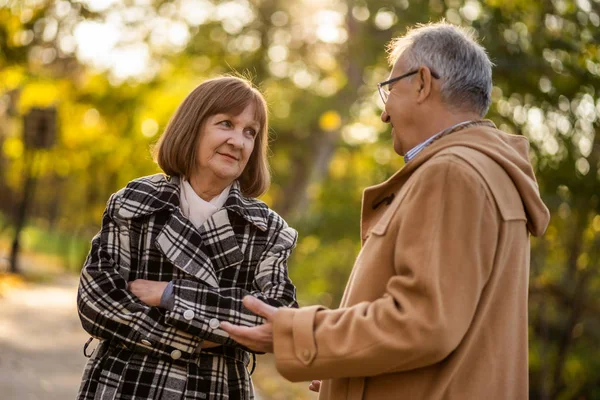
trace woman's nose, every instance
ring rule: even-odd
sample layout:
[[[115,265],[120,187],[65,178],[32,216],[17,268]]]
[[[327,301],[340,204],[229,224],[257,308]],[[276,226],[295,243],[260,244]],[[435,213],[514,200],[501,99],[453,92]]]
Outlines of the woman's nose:
[[[243,136],[242,132],[237,132],[237,131],[232,133],[232,134],[227,141],[227,143],[237,149],[242,149],[243,147]]]

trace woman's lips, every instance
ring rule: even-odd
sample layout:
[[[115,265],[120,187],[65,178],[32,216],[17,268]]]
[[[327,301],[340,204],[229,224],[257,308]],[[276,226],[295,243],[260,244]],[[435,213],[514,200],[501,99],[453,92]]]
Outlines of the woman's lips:
[[[222,153],[217,153],[220,155],[234,161],[238,161],[238,158],[235,157],[231,155]]]

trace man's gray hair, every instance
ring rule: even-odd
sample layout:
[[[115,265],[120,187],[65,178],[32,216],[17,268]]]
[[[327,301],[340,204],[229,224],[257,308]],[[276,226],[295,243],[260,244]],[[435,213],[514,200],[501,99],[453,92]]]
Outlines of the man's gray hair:
[[[389,54],[388,61],[393,65],[401,56],[408,68],[407,72],[425,66],[440,75],[441,81],[441,93],[443,101],[452,108],[477,112],[482,117],[486,114],[491,103],[492,79],[492,63],[483,47],[476,42],[474,30],[453,25],[442,21],[442,22],[418,26],[408,31],[406,35],[392,40],[387,49]]]

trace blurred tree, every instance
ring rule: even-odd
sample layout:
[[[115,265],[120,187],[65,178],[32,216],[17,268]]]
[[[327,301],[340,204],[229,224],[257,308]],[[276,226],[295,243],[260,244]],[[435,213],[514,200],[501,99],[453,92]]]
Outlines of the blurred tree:
[[[486,39],[486,45],[496,62],[495,79],[497,85],[493,119],[506,124],[505,129],[528,136],[532,145],[532,153],[541,190],[553,217],[548,233],[534,243],[532,258],[531,291],[531,397],[540,399],[571,398],[600,398],[600,353],[594,344],[599,341],[600,249],[600,203],[600,135],[598,131],[600,75],[599,30],[600,5],[596,2],[582,1],[491,3],[477,24],[478,30]]]

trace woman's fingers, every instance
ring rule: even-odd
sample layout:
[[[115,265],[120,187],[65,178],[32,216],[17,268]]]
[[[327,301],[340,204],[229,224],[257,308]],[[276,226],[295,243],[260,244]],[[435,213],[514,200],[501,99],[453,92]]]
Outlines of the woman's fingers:
[[[128,283],[128,290],[130,291],[144,303],[150,306],[159,306],[162,295],[168,283],[169,282],[161,282],[151,281],[142,279],[138,279]]]

